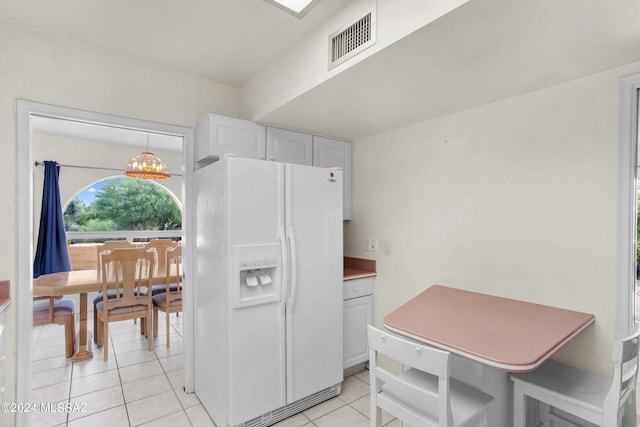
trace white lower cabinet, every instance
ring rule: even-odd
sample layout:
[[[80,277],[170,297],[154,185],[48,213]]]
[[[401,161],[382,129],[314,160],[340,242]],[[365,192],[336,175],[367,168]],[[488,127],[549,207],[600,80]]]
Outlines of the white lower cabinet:
[[[346,369],[368,361],[369,357],[367,335],[367,325],[372,324],[373,306],[373,277],[348,280],[344,281],[343,316],[343,368]]]
[[[0,311],[0,403],[4,403],[5,401],[4,371],[5,363],[4,345],[5,329],[5,320],[4,311]],[[3,414],[0,413],[0,427],[4,426],[3,425]]]

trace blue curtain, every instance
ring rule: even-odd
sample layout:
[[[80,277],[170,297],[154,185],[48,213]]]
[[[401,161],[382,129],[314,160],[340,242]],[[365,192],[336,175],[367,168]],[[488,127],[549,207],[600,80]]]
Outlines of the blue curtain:
[[[44,161],[45,168],[41,215],[36,253],[34,261],[34,279],[43,274],[71,271],[71,265],[66,240],[66,235],[64,227],[64,221],[61,207],[59,187],[59,165],[53,161]]]

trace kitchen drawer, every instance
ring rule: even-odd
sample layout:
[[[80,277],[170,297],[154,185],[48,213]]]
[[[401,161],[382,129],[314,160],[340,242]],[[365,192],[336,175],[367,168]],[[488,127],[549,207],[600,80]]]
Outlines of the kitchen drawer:
[[[364,277],[366,278],[353,279],[344,281],[343,294],[343,300],[347,300],[355,298],[374,294],[373,293],[373,277]]]

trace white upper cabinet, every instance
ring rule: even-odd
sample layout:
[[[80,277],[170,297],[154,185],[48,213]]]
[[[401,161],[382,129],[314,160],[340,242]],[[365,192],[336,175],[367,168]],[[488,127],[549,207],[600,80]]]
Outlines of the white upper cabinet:
[[[309,134],[283,129],[271,127],[267,127],[267,160],[288,163],[307,165],[313,165],[313,136]]]
[[[339,167],[343,169],[344,183],[343,195],[344,199],[343,210],[343,220],[350,220],[352,217],[351,190],[351,144],[346,142],[319,136],[313,136],[313,165],[321,167]]]
[[[211,114],[207,114],[196,124],[196,161],[207,161],[212,162],[217,160],[224,154],[232,154],[238,157],[243,157],[259,159],[265,159],[266,135],[266,127],[255,122]]]
[[[208,114],[196,123],[196,160],[201,166],[216,161],[224,154],[232,154],[238,157],[252,158],[273,161],[323,167],[342,167],[344,179],[344,194],[343,219],[348,220],[352,219],[351,188],[351,144],[347,142],[285,129],[267,126],[250,121],[212,114]]]

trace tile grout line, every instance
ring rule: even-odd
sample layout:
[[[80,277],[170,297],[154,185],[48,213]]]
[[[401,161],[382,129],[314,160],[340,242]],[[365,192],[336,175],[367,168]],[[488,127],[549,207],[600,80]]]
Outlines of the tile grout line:
[[[129,415],[129,409],[127,403],[123,385],[122,378],[120,370],[120,366],[118,362],[118,356],[115,347],[111,339],[111,331],[109,331],[109,341],[113,347],[113,356],[115,360],[119,383],[123,398],[125,412],[127,417],[128,426],[131,427],[131,421]]]
[[[158,354],[157,353],[153,350],[160,365],[163,373],[167,381],[169,382],[171,390],[175,396],[179,403],[182,410],[190,425],[193,426],[193,424],[191,420],[186,412],[186,408],[184,407],[183,403],[178,396],[168,376],[168,374],[163,365],[160,361]],[[170,323],[170,328],[178,332],[174,325]],[[168,353],[167,358],[172,356]],[[168,313],[164,315],[169,315]],[[166,341],[165,342],[166,347]],[[184,390],[184,385],[183,388]],[[177,413],[179,412],[174,412]]]
[[[151,351],[154,353],[155,361],[157,361],[162,371],[162,374],[169,384],[170,386],[170,391],[172,391],[179,404],[180,404],[181,410],[185,415],[191,426],[193,425],[187,414],[185,409],[182,403],[178,397],[169,379],[167,372],[165,368],[160,360],[160,357],[156,351],[156,347],[153,347]],[[127,412],[127,416],[129,423],[130,427],[131,427],[131,421],[128,414],[128,403],[124,394],[124,389],[123,391],[123,397],[125,397],[125,405]],[[155,396],[163,393],[158,393],[153,395],[147,396],[143,398],[137,399],[140,400],[150,397]],[[118,371],[122,389],[123,389],[122,381],[120,375],[120,367],[118,367]],[[146,422],[144,423],[150,422],[161,419],[163,418],[161,417]],[[154,339],[155,345],[158,346],[158,341]],[[172,328],[175,329],[175,325],[171,325]],[[128,365],[129,366],[133,366],[136,364]],[[173,414],[181,412],[177,411]],[[114,348],[114,355],[116,352]],[[171,355],[166,356],[170,357]]]
[[[76,361],[74,363],[72,359],[71,366],[71,374],[70,378],[68,395],[67,402],[71,404],[71,395],[73,383],[75,366]],[[65,426],[68,426],[70,420],[69,419],[70,415],[67,411],[65,422]],[[75,346],[75,341],[74,343]],[[75,340],[75,336],[74,339]]]

